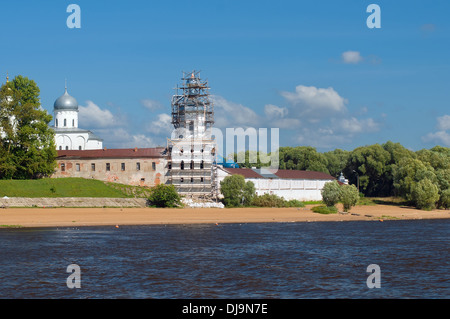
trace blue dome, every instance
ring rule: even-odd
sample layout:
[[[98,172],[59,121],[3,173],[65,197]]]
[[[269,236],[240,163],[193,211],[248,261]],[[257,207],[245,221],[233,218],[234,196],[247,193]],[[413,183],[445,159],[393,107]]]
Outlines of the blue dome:
[[[54,105],[54,109],[57,110],[69,110],[78,111],[78,103],[76,99],[68,94],[67,89],[66,89],[64,94],[55,101]]]

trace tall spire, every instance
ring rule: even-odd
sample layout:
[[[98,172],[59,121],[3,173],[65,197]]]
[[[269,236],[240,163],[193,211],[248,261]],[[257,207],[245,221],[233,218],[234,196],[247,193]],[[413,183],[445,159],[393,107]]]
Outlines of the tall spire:
[[[65,91],[67,94],[67,78],[65,78]]]
[[[7,70],[6,83],[10,82],[9,81],[9,75]]]

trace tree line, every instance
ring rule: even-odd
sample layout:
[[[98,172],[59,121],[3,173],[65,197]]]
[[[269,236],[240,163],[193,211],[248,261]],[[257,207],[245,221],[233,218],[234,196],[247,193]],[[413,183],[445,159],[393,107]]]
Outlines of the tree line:
[[[332,151],[321,153],[311,146],[279,147],[279,169],[318,171],[330,174],[331,176],[338,177],[342,172],[350,184],[359,185],[359,191],[364,195],[372,197],[399,196],[405,199],[410,204],[420,208],[429,209],[436,207],[450,208],[450,148],[440,146],[436,146],[430,149],[424,149],[417,151],[411,151],[400,144],[389,141],[383,144],[376,144],[357,147],[351,151],[336,149]],[[259,153],[254,155],[247,151],[239,156],[245,157],[245,162],[237,163],[242,167],[253,167],[260,168],[271,164],[261,164]],[[249,163],[250,155],[257,157],[257,163]],[[233,154],[235,161],[239,158],[237,154]]]

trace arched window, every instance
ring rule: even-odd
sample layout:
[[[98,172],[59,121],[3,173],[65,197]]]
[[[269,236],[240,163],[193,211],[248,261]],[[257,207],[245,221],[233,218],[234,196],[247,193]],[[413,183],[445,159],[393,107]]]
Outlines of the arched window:
[[[183,170],[184,170],[184,161],[181,161],[180,165],[180,169]]]
[[[58,127],[58,119],[55,119],[55,126]]]
[[[67,146],[64,148],[67,150],[70,148]]]
[[[68,126],[67,125],[67,121],[68,120],[64,119],[64,127]]]
[[[190,163],[190,168],[191,170],[194,169],[194,163],[193,159]]]
[[[72,127],[75,127],[75,120],[73,118],[72,123]]]
[[[202,160],[200,164],[200,169],[203,169],[204,167],[204,161]]]

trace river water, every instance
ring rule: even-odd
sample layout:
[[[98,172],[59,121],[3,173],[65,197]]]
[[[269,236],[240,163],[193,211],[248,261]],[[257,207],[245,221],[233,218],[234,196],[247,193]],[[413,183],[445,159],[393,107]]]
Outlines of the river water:
[[[167,298],[171,299],[228,298],[274,298],[278,299],[329,298],[448,298],[450,292],[449,241],[450,219],[441,220],[328,222],[170,225],[105,227],[0,229],[0,298]],[[370,282],[378,282],[381,288],[368,288],[367,279],[373,274],[366,269],[373,263],[379,266],[378,276]],[[67,267],[74,263],[79,267],[80,273],[67,272]],[[79,278],[80,288],[68,288],[68,276],[73,284]]]

